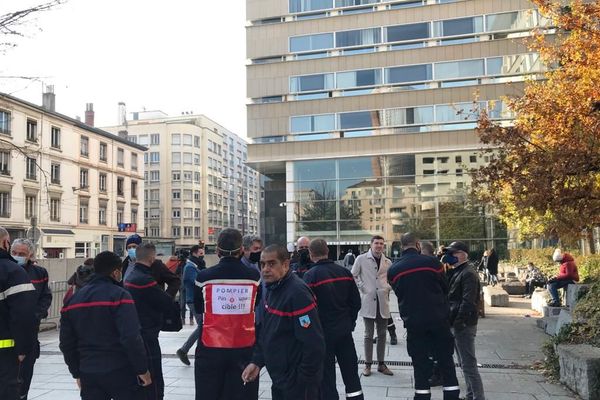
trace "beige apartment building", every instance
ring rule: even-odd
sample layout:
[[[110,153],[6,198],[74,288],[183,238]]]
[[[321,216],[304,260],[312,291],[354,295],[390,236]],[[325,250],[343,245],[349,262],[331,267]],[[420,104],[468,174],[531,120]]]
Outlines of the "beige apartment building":
[[[59,258],[92,257],[102,250],[111,250],[123,255],[126,236],[134,232],[144,232],[141,196],[144,192],[143,167],[142,161],[145,148],[93,127],[93,112],[91,104],[86,112],[87,124],[54,111],[55,98],[51,86],[43,99],[44,106],[39,106],[0,92],[0,225],[8,230],[12,238],[28,237],[37,239],[37,258]]]
[[[222,228],[234,227],[246,234],[259,234],[259,178],[257,172],[246,166],[247,156],[247,145],[245,141],[219,124],[203,115],[184,115],[171,117],[159,111],[132,112],[132,118],[119,126],[103,128],[116,134],[127,135],[128,140],[148,148],[144,154],[145,176],[144,205],[145,236],[157,243],[163,253],[167,254],[180,248],[188,248],[202,240],[212,249]]]
[[[373,233],[383,235],[391,244],[409,229],[438,244],[458,239],[468,241],[475,251],[491,246],[506,247],[506,231],[487,208],[468,205],[469,170],[486,163],[474,128],[481,109],[502,123],[510,123],[511,117],[501,99],[521,91],[525,78],[537,78],[544,70],[538,55],[529,51],[524,41],[535,27],[549,28],[528,0],[247,0],[247,69],[249,164],[265,176],[265,235],[268,242],[292,242],[300,235],[323,236],[340,252],[349,248],[365,250]]]

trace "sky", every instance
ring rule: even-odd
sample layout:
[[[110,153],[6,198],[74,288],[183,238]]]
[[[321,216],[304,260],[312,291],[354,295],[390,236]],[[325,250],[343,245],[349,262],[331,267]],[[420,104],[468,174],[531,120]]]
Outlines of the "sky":
[[[69,0],[56,9],[40,14],[24,29],[26,36],[17,40],[18,46],[0,54],[0,91],[41,105],[43,82],[1,78],[12,75],[38,77],[47,85],[54,85],[56,96],[56,111],[72,117],[79,116],[83,119],[86,103],[94,103],[96,127],[117,125],[118,101],[126,102],[127,112],[146,110],[161,110],[173,116],[186,112],[205,115],[241,136],[246,137],[245,24],[245,0],[237,0],[230,2],[194,0]],[[0,15],[44,2],[44,0],[0,0]]]

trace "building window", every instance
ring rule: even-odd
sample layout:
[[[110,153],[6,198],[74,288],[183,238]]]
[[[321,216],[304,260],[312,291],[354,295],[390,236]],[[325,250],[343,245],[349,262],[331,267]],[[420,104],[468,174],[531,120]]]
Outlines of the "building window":
[[[476,163],[477,161],[477,156],[475,155],[471,155],[469,158],[470,163]]]
[[[160,138],[159,134],[151,134],[150,137],[151,141],[150,144],[153,145],[159,145],[160,143]]]
[[[91,243],[87,242],[76,242],[75,245],[75,257],[78,258],[89,258],[91,255]]]
[[[172,145],[180,145],[181,143],[181,135],[179,134],[172,134]]]
[[[107,144],[101,142],[100,144],[99,153],[99,157],[101,161],[107,161]]]
[[[133,208],[131,210],[131,223],[137,224],[137,220],[138,210]]]
[[[183,145],[188,146],[192,146],[192,135],[186,134],[184,134],[182,135],[183,139]]]
[[[11,192],[9,191],[0,191],[0,217],[6,218],[10,217],[11,194]]]
[[[356,30],[337,32],[335,36],[336,47],[343,47],[356,46],[369,45],[376,44],[381,42],[381,30],[378,26],[377,28],[371,28]]]
[[[200,165],[200,155],[198,154],[194,154],[193,156],[194,160],[194,164],[196,165]]]
[[[89,171],[86,169],[81,169],[80,172],[80,189],[87,189],[89,186]]]
[[[176,237],[180,237],[180,227],[178,226],[173,226],[172,229],[172,236]]]
[[[187,237],[191,237],[193,234],[193,227],[187,226],[185,226],[184,229],[184,236]]]
[[[175,218],[180,218],[181,214],[181,209],[179,208],[174,208],[172,211],[172,217]]]
[[[150,196],[150,200],[153,201],[159,201],[160,199],[160,190],[158,189],[152,189],[149,194]]]
[[[88,222],[88,218],[89,204],[87,199],[84,199],[86,200],[80,198],[79,211],[79,222],[82,224],[87,224]]]
[[[99,192],[104,193],[108,192],[107,191],[107,174],[105,173],[99,173]]]
[[[191,182],[192,180],[192,171],[184,171],[183,174],[183,180],[186,182]]]
[[[61,200],[60,198],[52,197],[50,200],[50,220],[56,222],[60,221],[60,212]]]
[[[159,237],[160,235],[160,228],[155,227],[151,227],[153,228],[150,228],[150,237]]]
[[[196,238],[200,238],[201,234],[200,233],[200,227],[194,227],[194,237]]]
[[[187,201],[191,201],[193,197],[192,190],[184,190],[183,193],[183,200]]]
[[[10,135],[11,131],[11,116],[10,112],[2,110],[0,110],[0,133],[7,135]]]
[[[29,219],[36,216],[36,212],[37,196],[26,195],[25,198],[25,218]]]
[[[322,34],[307,35],[292,37],[290,37],[290,52],[299,52],[333,48],[334,37],[333,33],[324,33]]]
[[[463,170],[461,169],[456,169],[456,176],[463,176]]]
[[[160,179],[160,172],[158,171],[150,171],[150,181],[153,182],[158,182]]]
[[[199,208],[195,208],[194,211],[194,217],[195,219],[199,219],[200,217],[200,210]]]
[[[172,158],[171,156],[172,164],[180,164],[181,162],[181,153],[179,152],[172,152]]]
[[[155,164],[160,162],[160,153],[158,152],[151,152],[150,155],[150,162],[151,164]]]
[[[98,222],[99,220],[99,225],[106,225],[107,221],[106,222],[106,217],[107,211],[106,204],[101,204],[99,207],[99,217]]]
[[[193,209],[191,208],[185,208],[184,211],[184,218],[189,219],[193,218]]]
[[[462,163],[462,157],[460,156],[455,156],[455,162],[458,163]]]
[[[60,128],[52,126],[51,129],[51,148],[58,149],[62,148],[61,147],[61,132]]]
[[[192,164],[192,153],[183,153],[183,163],[186,164]]]
[[[37,180],[37,162],[35,158],[26,157],[26,179],[33,180]]]
[[[117,162],[118,166],[123,167],[124,165],[124,150],[120,148],[118,148],[117,151]]]
[[[172,193],[172,199],[175,200],[180,200],[181,198],[181,191],[179,190],[173,190]]]
[[[138,155],[135,153],[131,153],[131,169],[135,171],[139,170],[138,169]]]
[[[120,177],[118,177],[117,180],[117,195],[120,196],[124,196],[124,178]]]
[[[172,180],[173,182],[177,182],[181,181],[181,173],[180,171],[176,171],[172,173]]]
[[[89,138],[84,136],[81,136],[80,141],[80,155],[86,157],[90,156],[89,155]]]
[[[129,136],[128,135],[127,140],[133,143],[137,143],[137,136]]]
[[[194,200],[196,201],[200,201],[200,191],[194,191]]]
[[[116,217],[117,221],[117,224],[121,224],[124,223],[124,210],[123,206],[118,206],[117,211]]]
[[[137,181],[132,180],[131,183],[131,198],[133,199],[137,199],[138,197],[138,192]]]
[[[27,122],[27,133],[26,140],[30,142],[37,142],[37,121],[28,119]]]
[[[53,163],[55,162],[51,163],[51,183],[56,184],[60,184],[61,179],[60,178],[60,164],[58,163]]]
[[[138,141],[137,143],[143,146],[148,146],[149,144],[148,140],[148,135],[141,135],[138,137]]]
[[[194,136],[194,147],[199,148],[201,147],[201,143],[200,139],[202,139],[198,136]]]
[[[194,172],[194,182],[199,183],[200,181],[200,172]]]
[[[10,167],[11,155],[10,151],[0,151],[0,173],[1,175],[10,176]]]

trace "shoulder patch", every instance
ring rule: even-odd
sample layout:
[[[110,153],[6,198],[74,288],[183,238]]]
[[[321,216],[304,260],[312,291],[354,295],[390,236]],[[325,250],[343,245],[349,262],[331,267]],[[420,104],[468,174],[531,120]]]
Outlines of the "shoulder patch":
[[[300,317],[299,316],[299,321],[300,325],[304,328],[309,328],[311,324],[311,321],[309,315],[304,315]]]

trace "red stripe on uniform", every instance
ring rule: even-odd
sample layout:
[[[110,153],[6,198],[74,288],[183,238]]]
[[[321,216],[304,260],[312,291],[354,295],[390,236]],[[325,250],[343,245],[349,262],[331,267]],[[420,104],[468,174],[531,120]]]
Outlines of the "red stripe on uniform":
[[[392,280],[392,283],[395,283],[400,277],[413,273],[425,271],[428,271],[438,273],[440,273],[444,270],[440,269],[436,269],[432,267],[418,267],[420,268],[415,268],[410,270],[398,273]]]
[[[299,310],[291,312],[286,312],[271,308],[269,306],[265,304],[266,311],[272,314],[284,317],[291,317],[296,316],[307,313],[309,311],[315,308],[317,303],[313,303],[308,306]]]
[[[138,285],[131,283],[124,283],[124,286],[127,287],[131,287],[137,289],[144,289],[157,285],[157,283],[158,282],[154,281],[150,283],[145,285]]]
[[[313,283],[308,284],[309,287],[316,287],[324,284],[336,282],[341,281],[351,281],[355,280],[351,277],[340,277],[338,278],[332,278],[320,281]]]
[[[134,304],[134,301],[131,299],[122,299],[124,300],[113,301],[115,302],[107,301],[90,302],[74,304],[69,306],[64,307],[60,312],[66,312],[71,310],[80,308],[97,307],[115,307],[124,304]]]
[[[37,284],[41,283],[46,282],[49,280],[48,277],[43,278],[38,280],[31,280],[32,285],[33,284]]]

